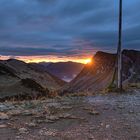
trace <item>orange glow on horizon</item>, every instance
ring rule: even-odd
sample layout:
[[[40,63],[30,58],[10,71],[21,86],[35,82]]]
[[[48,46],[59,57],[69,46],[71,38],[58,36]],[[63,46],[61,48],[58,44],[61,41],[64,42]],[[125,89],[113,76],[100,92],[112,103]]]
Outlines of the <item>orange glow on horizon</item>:
[[[12,59],[10,58],[20,60],[25,62],[28,63],[32,63],[47,62],[55,62],[53,63],[58,62],[66,62],[70,61],[79,63],[86,64],[91,63],[91,59],[90,58],[92,57],[88,56],[89,57],[85,56],[84,57],[80,56],[71,57],[63,56],[62,57],[47,55],[49,56],[13,56],[15,57],[11,56],[0,56],[0,60],[3,60]]]
[[[85,60],[85,64],[89,64],[93,61],[90,59],[85,59],[84,62]]]

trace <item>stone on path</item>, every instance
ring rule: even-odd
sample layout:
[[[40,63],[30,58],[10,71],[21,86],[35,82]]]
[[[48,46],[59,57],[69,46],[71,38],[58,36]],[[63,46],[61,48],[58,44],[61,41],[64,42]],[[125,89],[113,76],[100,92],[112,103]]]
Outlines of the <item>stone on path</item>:
[[[19,128],[19,133],[22,134],[27,134],[28,132],[29,131],[25,128]]]
[[[0,128],[6,128],[7,126],[8,125],[2,124],[0,124]]]
[[[5,113],[1,113],[0,111],[0,120],[8,120],[9,118],[9,116]]]

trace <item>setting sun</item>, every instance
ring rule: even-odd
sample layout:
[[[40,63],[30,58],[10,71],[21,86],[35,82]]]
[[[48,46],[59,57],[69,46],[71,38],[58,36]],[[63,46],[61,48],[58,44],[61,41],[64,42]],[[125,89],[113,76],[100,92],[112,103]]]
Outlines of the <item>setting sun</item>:
[[[84,60],[85,64],[87,64],[91,63],[92,60],[90,59],[86,59]]]

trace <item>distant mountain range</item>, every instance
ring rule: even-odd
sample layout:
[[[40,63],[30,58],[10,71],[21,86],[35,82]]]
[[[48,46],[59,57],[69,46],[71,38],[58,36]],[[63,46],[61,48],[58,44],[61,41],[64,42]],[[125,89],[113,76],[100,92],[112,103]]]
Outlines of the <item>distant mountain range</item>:
[[[104,90],[109,87],[112,86],[116,86],[117,74],[116,70],[115,72],[116,62],[116,54],[112,54],[103,52],[97,52],[95,56],[94,56],[91,64],[87,64],[74,80],[72,80],[69,84],[65,86],[62,90],[64,93],[69,92],[85,92],[83,91],[98,92]],[[140,51],[130,50],[124,50],[123,53],[123,85],[125,86],[131,83],[140,83]]]
[[[73,62],[60,62],[56,63],[39,63],[44,66],[48,72],[56,76],[60,79],[65,80],[63,81],[70,82],[72,80],[80,73],[84,66],[84,64]]]

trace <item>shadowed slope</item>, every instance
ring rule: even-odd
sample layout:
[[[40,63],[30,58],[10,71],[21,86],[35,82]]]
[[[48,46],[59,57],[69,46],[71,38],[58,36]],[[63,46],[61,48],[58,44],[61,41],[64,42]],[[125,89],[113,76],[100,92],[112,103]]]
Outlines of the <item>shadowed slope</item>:
[[[39,94],[43,94],[45,95],[49,93],[49,91],[58,89],[66,83],[45,71],[41,70],[38,68],[32,66],[32,65],[24,63],[24,62],[12,59],[10,59],[6,61],[0,61],[0,97],[3,98],[9,96],[23,95],[28,96],[28,95],[33,96],[35,96]]]

